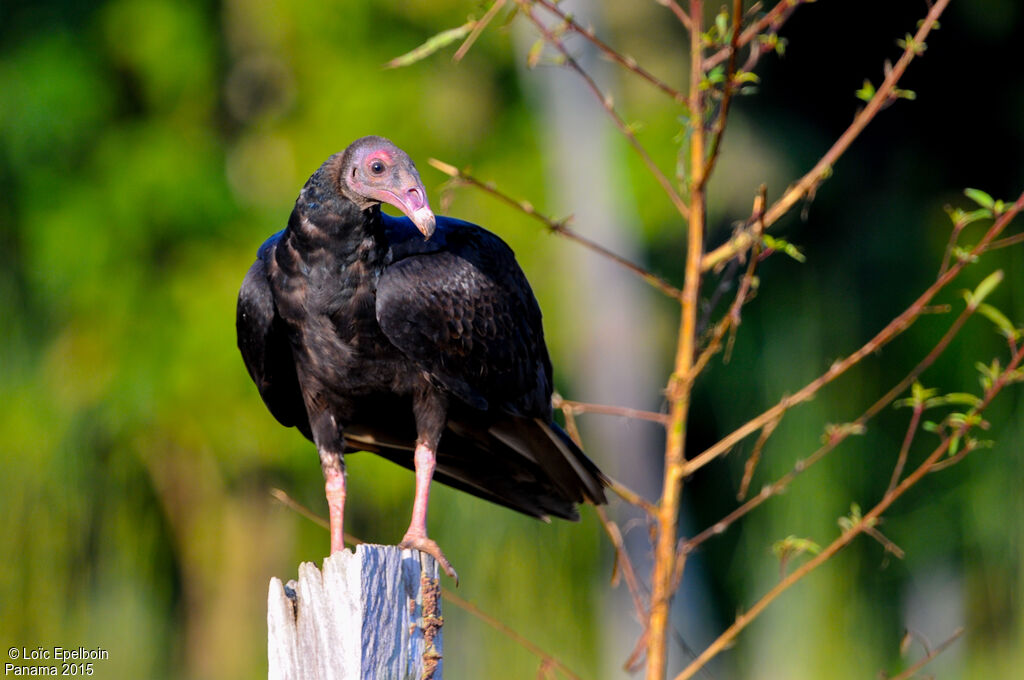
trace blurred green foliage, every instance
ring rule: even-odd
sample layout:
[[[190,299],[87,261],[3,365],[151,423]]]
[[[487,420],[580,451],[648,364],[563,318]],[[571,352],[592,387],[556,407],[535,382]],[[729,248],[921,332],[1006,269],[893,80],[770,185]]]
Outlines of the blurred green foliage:
[[[384,63],[482,8],[466,2],[353,2],[116,0],[92,3],[6,0],[0,8],[0,590],[0,644],[98,646],[110,650],[97,678],[250,678],[265,675],[264,592],[270,575],[290,577],[299,560],[320,560],[327,534],[269,499],[275,486],[322,513],[322,482],[313,447],[267,414],[234,349],[236,290],[262,239],[283,226],[300,185],[324,158],[363,134],[386,134],[417,159],[435,205],[444,177],[426,166],[428,156],[451,161],[544,208],[549,194],[538,120],[521,83],[512,30],[492,27],[457,66],[443,53],[405,69],[383,70]],[[762,290],[748,312],[731,363],[710,369],[694,412],[693,447],[702,448],[860,345],[933,278],[950,231],[943,203],[972,208],[959,192],[967,185],[1010,199],[1024,187],[1024,91],[1008,26],[1022,27],[1022,11],[1009,0],[988,0],[949,14],[906,82],[919,96],[886,112],[820,191],[805,224],[791,218],[779,228],[809,262],[774,257],[761,272]],[[897,562],[865,538],[782,600],[742,639],[729,668],[746,677],[863,677],[896,666],[904,605],[919,573],[952,573],[968,632],[958,657],[970,677],[1006,677],[1024,662],[1024,455],[1020,394],[1007,397],[990,412],[996,446],[921,484],[880,528],[908,554]],[[791,25],[785,62],[766,60],[759,94],[739,102],[712,197],[711,239],[719,242],[746,212],[757,185],[768,180],[771,196],[812,162],[850,119],[859,82],[878,79],[882,62],[925,5],[889,13],[886,2],[868,2],[850,12],[849,39],[829,34],[829,2],[802,9]],[[612,553],[592,512],[579,525],[538,523],[440,487],[432,503],[431,531],[466,578],[461,592],[589,677],[614,677],[602,655],[600,597],[607,587]],[[700,553],[717,628],[778,578],[771,547],[788,535],[825,545],[854,500],[866,505],[885,488],[907,413],[893,410],[773,503]],[[913,365],[944,329],[949,315],[923,319],[910,335],[783,422],[767,447],[754,487],[783,473],[816,444],[824,423],[850,420]],[[556,365],[574,349],[573,329],[558,322],[563,307],[554,240],[482,194],[459,190],[449,212],[493,228],[515,248],[541,299]],[[350,458],[349,530],[369,541],[392,542],[402,534],[411,502],[411,474],[362,453]],[[448,677],[534,678],[537,659],[450,607],[445,642]],[[636,158],[620,145],[622,192],[634,209],[648,266],[679,280],[684,232]],[[608,37],[664,78],[683,78],[682,35],[655,2],[625,8],[607,3]],[[923,382],[944,392],[976,390],[975,362],[998,356],[1002,340],[978,317]],[[674,166],[674,110],[641,83],[622,80],[620,102],[662,168]],[[695,525],[706,526],[730,509],[749,444],[728,460],[697,475],[686,489]],[[998,265],[1008,276],[989,301],[1019,325],[1024,318],[1024,272],[1019,249],[993,254],[966,287]],[[650,345],[667,366],[674,310],[665,304]],[[984,50],[993,72],[961,75],[955,64]],[[572,375],[557,375],[560,390],[573,397]],[[961,101],[968,87],[989,96]]]

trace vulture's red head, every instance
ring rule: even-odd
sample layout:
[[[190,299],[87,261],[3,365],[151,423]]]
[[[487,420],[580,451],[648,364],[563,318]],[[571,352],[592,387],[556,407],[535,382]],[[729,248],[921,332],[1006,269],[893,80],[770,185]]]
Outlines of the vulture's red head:
[[[425,238],[429,239],[435,229],[435,217],[427,200],[426,193],[415,166],[409,156],[387,139],[375,136],[359,138],[347,148],[342,156],[341,189],[343,194],[363,209],[379,203],[387,203],[396,207],[410,219]]]

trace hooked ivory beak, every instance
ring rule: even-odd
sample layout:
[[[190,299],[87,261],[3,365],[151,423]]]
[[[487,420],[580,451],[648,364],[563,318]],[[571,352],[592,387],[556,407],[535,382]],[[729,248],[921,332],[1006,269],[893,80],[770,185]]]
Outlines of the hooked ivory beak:
[[[391,194],[396,200],[390,202],[407,216],[428,241],[434,232],[436,224],[436,218],[429,205],[422,184],[417,182],[417,184],[408,188],[397,195],[393,193]]]

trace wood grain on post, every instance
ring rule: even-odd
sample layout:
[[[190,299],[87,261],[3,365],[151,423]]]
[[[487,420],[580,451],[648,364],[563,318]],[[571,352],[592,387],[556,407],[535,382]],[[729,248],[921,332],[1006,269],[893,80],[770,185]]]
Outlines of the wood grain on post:
[[[394,546],[358,545],[355,554],[348,550],[325,558],[322,573],[313,563],[301,563],[298,580],[284,584],[277,577],[271,579],[268,598],[268,655],[270,680],[441,680],[441,624],[438,568],[434,558],[414,550],[401,550]]]

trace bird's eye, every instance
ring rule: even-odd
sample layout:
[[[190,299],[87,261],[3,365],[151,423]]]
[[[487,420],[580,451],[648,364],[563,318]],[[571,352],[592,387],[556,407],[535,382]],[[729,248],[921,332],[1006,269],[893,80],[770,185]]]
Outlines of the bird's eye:
[[[383,162],[379,160],[374,160],[370,165],[370,169],[373,174],[379,175],[383,173],[385,169],[385,166]]]

